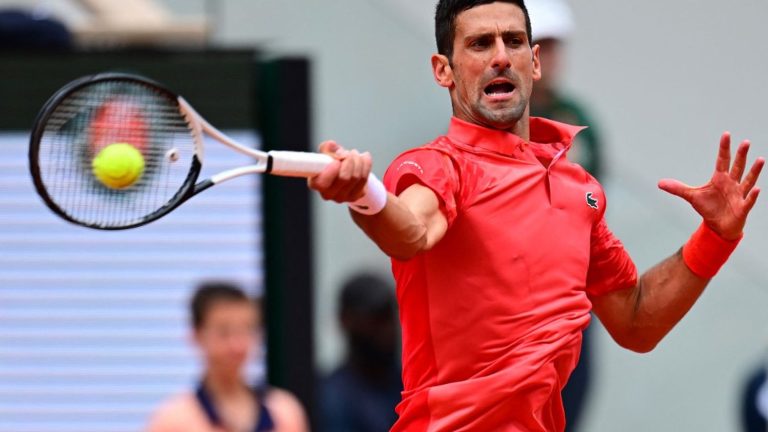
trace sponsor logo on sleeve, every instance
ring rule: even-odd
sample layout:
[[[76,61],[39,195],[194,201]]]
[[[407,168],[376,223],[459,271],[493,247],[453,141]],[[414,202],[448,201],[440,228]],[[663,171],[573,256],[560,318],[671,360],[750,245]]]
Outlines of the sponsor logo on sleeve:
[[[419,171],[419,173],[423,175],[424,171],[422,167],[416,162],[414,161],[408,160],[403,162],[398,166],[397,171],[401,171],[400,170],[405,168],[409,168],[413,169],[414,168]]]

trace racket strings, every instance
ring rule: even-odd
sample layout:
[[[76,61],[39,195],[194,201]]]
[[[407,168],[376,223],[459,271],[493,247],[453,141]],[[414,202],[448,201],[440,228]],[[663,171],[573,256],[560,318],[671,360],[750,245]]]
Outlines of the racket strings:
[[[53,108],[40,140],[38,161],[41,179],[51,200],[69,217],[87,225],[109,228],[133,225],[150,218],[169,204],[190,181],[190,169],[196,150],[191,128],[179,111],[177,100],[145,83],[129,81],[103,81],[90,84],[67,95]],[[104,184],[95,177],[92,164],[95,157],[107,147],[118,143],[127,144],[138,150],[144,161],[143,172],[136,182],[120,188]]]

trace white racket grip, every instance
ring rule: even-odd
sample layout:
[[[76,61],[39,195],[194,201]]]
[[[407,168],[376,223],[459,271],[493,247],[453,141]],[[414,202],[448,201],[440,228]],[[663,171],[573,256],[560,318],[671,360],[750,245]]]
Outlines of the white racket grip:
[[[325,167],[333,161],[333,157],[319,153],[284,151],[271,151],[267,153],[271,158],[271,164],[267,172],[274,175],[294,177],[310,177],[320,173]],[[387,200],[387,191],[383,184],[374,174],[370,172],[367,182],[364,196],[356,201],[349,203],[350,208],[359,213],[369,215],[377,214],[385,207]]]
[[[293,177],[311,177],[319,173],[328,165],[333,161],[332,157],[325,154],[307,152],[285,151],[271,151],[267,153],[271,158],[271,165],[267,172],[274,175]]]
[[[355,212],[367,215],[373,215],[379,213],[386,206],[388,194],[384,185],[373,173],[370,173],[366,186],[365,195],[361,198],[353,202],[349,203],[349,207]]]

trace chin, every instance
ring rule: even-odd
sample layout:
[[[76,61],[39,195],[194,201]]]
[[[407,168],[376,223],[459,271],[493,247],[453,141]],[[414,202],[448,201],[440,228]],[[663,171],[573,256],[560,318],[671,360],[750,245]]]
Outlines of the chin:
[[[511,127],[518,123],[524,116],[526,112],[526,105],[517,104],[513,106],[499,108],[495,107],[489,107],[483,106],[476,110],[477,117],[483,119],[484,123],[492,125],[497,128],[506,128]]]
[[[505,130],[510,129],[514,127],[519,123],[523,116],[513,116],[505,115],[503,116],[482,116],[483,123],[495,129]]]
[[[238,371],[245,366],[245,361],[238,359],[229,358],[225,359],[221,359],[215,363],[212,367],[214,369],[226,371]]]

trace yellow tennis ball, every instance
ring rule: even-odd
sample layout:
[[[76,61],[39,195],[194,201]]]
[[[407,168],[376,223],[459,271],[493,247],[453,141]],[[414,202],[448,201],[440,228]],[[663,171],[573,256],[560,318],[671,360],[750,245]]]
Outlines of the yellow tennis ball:
[[[145,166],[144,158],[140,151],[132,145],[127,143],[113,143],[104,147],[92,160],[92,171],[94,175],[101,183],[110,188],[115,189],[123,189],[129,187],[137,182],[142,176]]]

